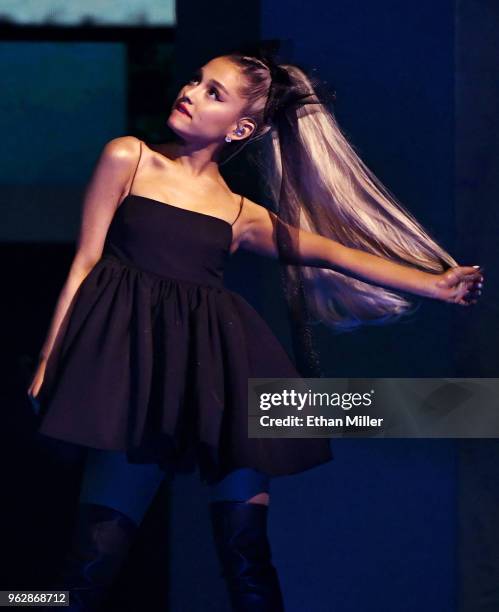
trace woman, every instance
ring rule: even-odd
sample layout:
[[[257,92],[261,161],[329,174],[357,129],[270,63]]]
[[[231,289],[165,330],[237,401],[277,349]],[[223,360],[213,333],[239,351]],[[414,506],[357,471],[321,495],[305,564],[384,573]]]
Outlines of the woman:
[[[333,459],[327,439],[250,439],[247,435],[247,377],[298,377],[298,373],[266,324],[241,296],[222,287],[224,262],[240,248],[286,263],[287,296],[297,321],[301,311],[336,330],[348,330],[358,325],[385,323],[411,310],[399,291],[465,305],[475,303],[484,279],[479,269],[456,263],[391,196],[354,153],[308,77],[297,65],[277,65],[271,58],[234,52],[208,61],[182,89],[167,121],[177,140],[152,147],[133,137],[116,138],[106,144],[85,195],[81,229],[74,260],[57,305],[28,394],[43,405],[39,433],[89,447],[74,541],[64,569],[61,585],[71,589],[74,609],[96,609],[118,569],[160,481],[178,471],[191,471],[199,465],[202,480],[212,487],[210,510],[215,542],[234,610],[283,610],[282,596],[266,533],[270,477],[299,472]],[[230,190],[220,174],[218,165],[270,131],[271,152],[265,163],[269,185],[279,206],[278,214]]]

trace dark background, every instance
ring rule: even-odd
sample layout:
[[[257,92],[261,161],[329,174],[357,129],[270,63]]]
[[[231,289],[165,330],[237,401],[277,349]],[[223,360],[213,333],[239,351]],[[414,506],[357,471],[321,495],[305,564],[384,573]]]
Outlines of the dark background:
[[[6,80],[2,117],[1,259],[4,285],[1,436],[2,467],[2,554],[1,588],[45,588],[69,534],[77,497],[83,456],[69,449],[40,448],[33,443],[35,420],[25,396],[28,379],[73,254],[83,189],[104,142],[128,133],[150,141],[163,139],[170,103],[190,70],[224,49],[250,38],[285,38],[288,60],[316,70],[336,91],[335,115],[366,163],[453,256],[464,265],[481,264],[485,269],[485,289],[478,305],[468,308],[422,300],[416,315],[398,324],[337,336],[320,327],[314,335],[325,377],[498,377],[497,320],[498,144],[498,53],[499,9],[496,3],[465,0],[415,3],[350,1],[306,3],[263,0],[240,3],[177,3],[177,28],[77,29],[34,28],[3,29],[0,56]],[[274,480],[268,528],[289,611],[337,612],[490,611],[499,609],[498,440],[365,440],[334,439],[335,461],[297,476]],[[207,493],[195,476],[178,476],[171,489],[162,486],[113,595],[115,609],[165,610],[180,611],[228,610],[212,544],[207,513]],[[265,317],[289,351],[290,335],[275,262],[238,252],[227,271],[227,286],[241,292]],[[254,174],[241,158],[224,167],[233,188],[260,202]]]

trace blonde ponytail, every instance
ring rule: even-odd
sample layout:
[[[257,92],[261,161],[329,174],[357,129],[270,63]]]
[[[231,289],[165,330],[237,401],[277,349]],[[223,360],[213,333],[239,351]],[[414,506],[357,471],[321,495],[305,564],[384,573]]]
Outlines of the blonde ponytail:
[[[340,129],[331,110],[317,98],[314,102],[288,106],[277,114],[270,126],[265,121],[265,98],[260,92],[269,90],[270,76],[262,67],[231,54],[230,59],[244,66],[245,74],[253,78],[253,84],[258,83],[258,95],[251,94],[251,78],[246,91],[249,100],[247,112],[255,118],[259,127],[254,138],[258,138],[270,131],[265,146],[265,163],[260,164],[280,222],[308,230],[347,245],[436,274],[458,264],[436,241],[367,167]],[[412,313],[416,306],[395,291],[367,283],[330,269],[288,265],[291,281],[302,284],[309,322],[320,322],[336,331],[349,331],[366,324],[373,325],[383,324]],[[283,64],[278,67],[287,71],[294,91],[318,94],[313,81],[298,65]]]

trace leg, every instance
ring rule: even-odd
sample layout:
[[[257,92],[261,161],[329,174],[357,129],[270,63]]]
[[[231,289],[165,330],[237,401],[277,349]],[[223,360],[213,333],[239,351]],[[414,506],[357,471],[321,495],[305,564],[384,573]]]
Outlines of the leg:
[[[124,452],[89,449],[82,481],[79,499],[80,503],[98,504],[103,506],[107,506],[119,511],[139,526],[159,487],[164,478],[172,479],[171,473],[167,474],[155,464],[133,464],[128,462]]]
[[[171,480],[172,474],[167,474],[154,464],[129,464],[124,452],[89,449],[83,475],[76,521],[71,547],[62,570],[60,578],[63,590],[70,590],[70,610],[76,612],[98,610],[121,567],[144,516],[159,486],[165,477]]]
[[[233,471],[210,488],[210,514],[215,544],[224,577],[227,583],[232,608],[234,612],[283,612],[284,606],[278,576],[271,559],[271,550],[267,534],[267,520],[269,504],[270,477],[249,467]]]
[[[233,471],[211,486],[209,491],[211,502],[226,500],[238,501],[252,503],[260,503],[269,504],[270,477],[264,473],[258,471],[251,468],[242,468]]]

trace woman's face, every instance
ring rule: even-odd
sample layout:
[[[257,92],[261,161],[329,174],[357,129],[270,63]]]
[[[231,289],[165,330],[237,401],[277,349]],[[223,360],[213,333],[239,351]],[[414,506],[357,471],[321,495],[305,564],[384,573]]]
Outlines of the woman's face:
[[[225,57],[217,57],[207,63],[195,72],[187,83],[181,90],[173,106],[167,121],[168,126],[188,143],[196,142],[207,145],[213,142],[223,144],[225,136],[229,134],[233,140],[248,137],[254,127],[253,121],[243,119],[242,111],[247,101],[239,96],[237,92],[243,78],[237,66]],[[243,132],[240,136],[232,133],[238,127],[243,128]],[[190,114],[186,114],[177,108],[180,102]]]

